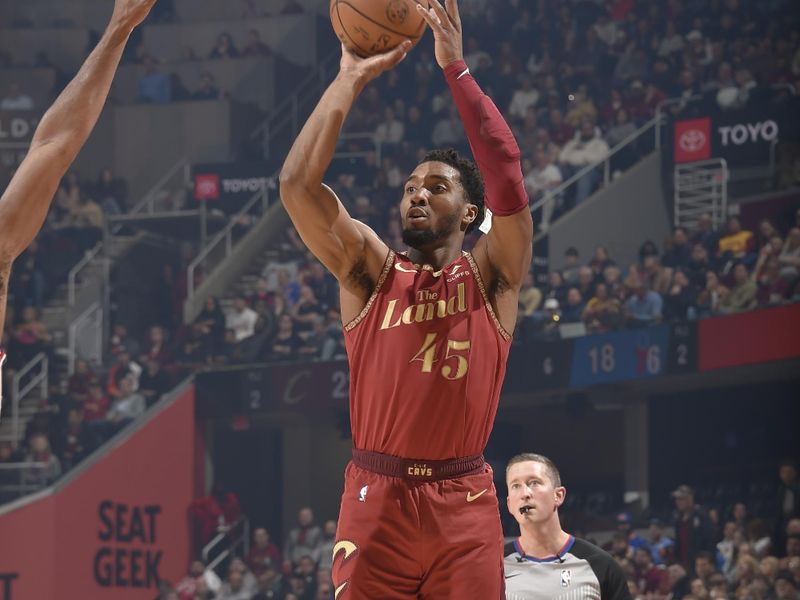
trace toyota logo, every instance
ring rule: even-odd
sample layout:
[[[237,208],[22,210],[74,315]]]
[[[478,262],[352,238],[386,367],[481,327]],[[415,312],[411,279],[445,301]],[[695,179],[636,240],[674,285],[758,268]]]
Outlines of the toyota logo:
[[[700,129],[688,129],[681,134],[679,140],[679,145],[682,150],[688,153],[692,153],[697,152],[705,146],[707,140],[705,134]]]

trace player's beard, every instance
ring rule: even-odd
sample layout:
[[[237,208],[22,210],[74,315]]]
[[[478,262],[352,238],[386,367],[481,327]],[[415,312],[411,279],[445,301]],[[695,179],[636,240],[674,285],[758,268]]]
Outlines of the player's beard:
[[[454,211],[452,215],[448,216],[440,228],[436,229],[431,228],[423,229],[404,228],[402,231],[402,239],[405,244],[412,248],[419,249],[429,247],[446,238],[451,234],[459,217],[458,211]]]

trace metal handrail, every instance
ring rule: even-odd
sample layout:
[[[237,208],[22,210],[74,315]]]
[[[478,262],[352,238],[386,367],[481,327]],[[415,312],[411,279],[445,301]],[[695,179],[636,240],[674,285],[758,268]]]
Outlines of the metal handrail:
[[[307,75],[298,85],[294,92],[277,105],[265,119],[253,129],[249,138],[254,141],[259,135],[264,134],[263,146],[265,158],[269,158],[269,150],[272,138],[276,130],[291,124],[291,135],[296,135],[299,128],[299,110],[302,94],[306,97],[311,90],[317,95],[325,80],[331,63],[335,62],[336,56],[332,55],[320,63],[317,69]],[[272,122],[278,122],[280,126],[273,131]]]
[[[532,204],[530,208],[531,212],[541,207],[549,201],[552,201],[584,176],[598,167],[604,165],[604,185],[608,184],[610,180],[610,161],[612,157],[653,128],[658,126],[661,117],[656,116],[638,129],[622,140],[602,159],[584,167],[554,189],[546,191],[542,198]]]
[[[100,325],[96,328],[97,346],[100,350],[99,363],[102,363],[102,352],[103,330],[102,326],[103,316],[103,311],[99,302],[96,302],[91,305],[69,325],[68,336],[68,348],[69,352],[68,363],[68,374],[71,376],[75,371],[75,364],[77,360],[77,336],[78,328],[82,325],[84,321],[88,321],[91,315],[95,313],[99,314],[99,321]]]
[[[203,548],[201,552],[202,559],[208,569],[213,569],[230,555],[232,551],[240,545],[243,545],[243,555],[247,555],[249,551],[250,527],[249,520],[243,516],[231,525],[218,530],[218,534],[207,543]],[[209,558],[211,551],[223,542],[230,537],[230,533],[241,526],[242,528],[242,535],[231,542],[229,546],[223,550],[209,563]]]
[[[194,283],[194,278],[196,270],[207,258],[210,253],[224,241],[225,243],[225,251],[223,260],[231,255],[233,251],[233,243],[232,234],[235,227],[240,224],[240,220],[261,200],[262,206],[262,214],[265,213],[269,205],[269,194],[266,188],[255,193],[245,205],[234,216],[230,218],[229,223],[213,238],[208,243],[198,254],[187,268],[187,298],[192,299],[196,291]]]
[[[179,161],[172,166],[150,189],[143,197],[127,214],[134,215],[145,212],[144,208],[148,208],[147,214],[155,214],[154,203],[157,195],[172,178],[177,173],[182,169],[184,170],[184,182],[188,185],[191,167],[188,157],[182,157]]]
[[[76,283],[78,274],[92,262],[99,254],[103,248],[102,242],[99,242],[93,249],[86,253],[84,257],[70,270],[68,277],[68,305],[71,307],[75,305],[76,301]]]
[[[11,391],[13,415],[12,416],[12,433],[15,447],[18,443],[19,439],[20,404],[23,398],[29,394],[36,386],[41,385],[41,393],[43,398],[47,396],[48,391],[49,359],[45,353],[41,352],[28,362],[24,367],[14,374],[12,378]],[[20,388],[23,377],[39,365],[41,365],[41,369],[39,373],[30,379],[24,387]]]

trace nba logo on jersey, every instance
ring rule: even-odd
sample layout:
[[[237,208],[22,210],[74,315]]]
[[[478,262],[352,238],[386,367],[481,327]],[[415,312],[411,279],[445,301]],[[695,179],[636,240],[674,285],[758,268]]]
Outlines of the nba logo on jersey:
[[[563,587],[567,587],[570,585],[571,579],[571,570],[566,569],[568,570],[562,570],[561,573],[561,586]]]
[[[366,485],[361,488],[359,496],[359,502],[365,502],[368,489],[368,485]]]

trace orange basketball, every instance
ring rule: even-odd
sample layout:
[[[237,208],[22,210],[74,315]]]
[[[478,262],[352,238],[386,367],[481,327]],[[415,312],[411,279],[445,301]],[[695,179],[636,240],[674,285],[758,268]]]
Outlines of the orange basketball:
[[[426,24],[423,18],[419,15],[411,4],[405,0],[330,0],[330,13],[332,25],[337,36],[345,46],[360,56],[367,57],[390,50],[409,38],[415,45],[421,37]],[[428,8],[427,0],[413,0]]]

